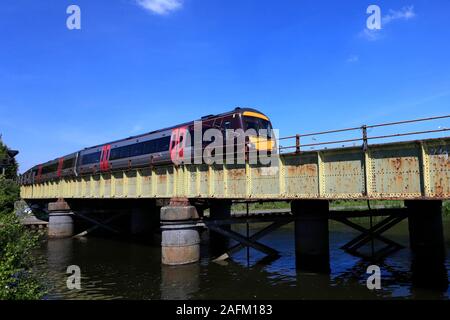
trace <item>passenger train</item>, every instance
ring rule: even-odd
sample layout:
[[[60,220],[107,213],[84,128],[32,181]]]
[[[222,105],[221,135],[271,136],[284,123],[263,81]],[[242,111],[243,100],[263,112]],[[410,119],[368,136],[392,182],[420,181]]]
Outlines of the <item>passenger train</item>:
[[[163,165],[174,163],[174,153],[183,153],[184,148],[190,148],[194,142],[192,137],[191,146],[187,146],[185,137],[188,132],[193,136],[195,122],[192,121],[175,126],[84,149],[42,164],[37,165],[25,172],[20,179],[20,183],[24,185],[39,183],[57,179],[95,173]],[[201,118],[202,132],[210,128],[215,128],[224,132],[228,129],[243,130],[254,129],[256,133],[263,129],[269,134],[265,137],[253,136],[246,137],[245,143],[248,147],[258,151],[264,150],[270,152],[276,151],[275,138],[271,136],[272,126],[269,118],[260,111],[249,108],[237,108],[231,111],[216,115],[209,115]],[[204,149],[208,144],[203,141],[202,148]]]

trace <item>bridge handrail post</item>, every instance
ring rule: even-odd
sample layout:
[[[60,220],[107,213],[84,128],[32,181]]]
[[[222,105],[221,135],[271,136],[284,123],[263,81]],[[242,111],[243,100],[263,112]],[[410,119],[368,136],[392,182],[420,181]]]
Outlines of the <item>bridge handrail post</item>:
[[[298,134],[296,134],[296,153],[300,153],[300,135]]]
[[[360,128],[362,129],[363,143],[363,150],[366,151],[367,151],[368,145],[367,127],[367,125],[364,125]]]

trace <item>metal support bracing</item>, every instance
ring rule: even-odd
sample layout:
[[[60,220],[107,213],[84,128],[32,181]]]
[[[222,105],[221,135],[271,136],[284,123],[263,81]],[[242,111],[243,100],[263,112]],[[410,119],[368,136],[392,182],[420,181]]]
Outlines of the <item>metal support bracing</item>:
[[[279,255],[278,251],[256,241],[251,240],[251,238],[248,239],[244,236],[236,232],[231,230],[227,230],[217,226],[211,225],[210,224],[209,228],[214,231],[230,238],[241,243],[242,244],[251,247],[268,255],[277,256]]]
[[[95,225],[73,236],[74,238],[77,237],[82,237],[86,236],[99,228],[104,228],[108,230],[108,229],[104,227],[105,225],[122,216],[128,214],[128,212],[122,212],[120,213],[115,215],[101,222],[96,221],[95,223],[93,221],[93,219],[87,220],[93,223],[96,224]],[[77,214],[82,218],[85,218],[81,216],[82,215]]]
[[[384,219],[380,222],[369,228],[366,228],[351,221],[347,218],[343,217],[335,217],[331,219],[342,223],[362,233],[350,241],[340,248],[353,255],[365,258],[377,259],[381,259],[405,247],[381,235],[383,233],[396,225],[407,217],[407,213],[400,213],[402,214],[391,215]],[[386,244],[386,246],[376,251],[372,250],[371,257],[362,253],[359,249],[375,239],[376,239]]]
[[[295,220],[291,214],[283,215],[278,214],[274,216],[252,216],[234,217],[226,219],[206,219],[201,224],[207,227],[211,230],[233,240],[237,241],[239,243],[229,248],[222,254],[213,261],[218,261],[225,260],[231,257],[232,255],[245,248],[252,248],[268,255],[260,261],[266,261],[280,257],[278,251],[263,244],[257,241],[268,234],[289,223]],[[272,222],[271,224],[252,235],[248,235],[246,236],[231,230],[229,225],[234,224],[263,223],[265,222]]]
[[[251,242],[255,242],[263,237],[268,234],[291,222],[293,220],[287,220],[283,221],[277,221],[273,223],[252,235],[247,238],[247,240]],[[250,247],[246,245],[240,242],[241,243],[236,244],[231,247],[223,254],[219,257],[213,260],[217,261],[224,260],[225,260],[229,258],[234,254],[243,249],[247,247],[247,248]],[[276,256],[278,256],[278,252],[276,252]]]
[[[83,219],[94,224],[99,227],[107,230],[113,233],[119,234],[120,232],[114,228],[110,227],[111,226],[106,225],[107,221],[101,222],[78,212],[75,212],[75,216]]]

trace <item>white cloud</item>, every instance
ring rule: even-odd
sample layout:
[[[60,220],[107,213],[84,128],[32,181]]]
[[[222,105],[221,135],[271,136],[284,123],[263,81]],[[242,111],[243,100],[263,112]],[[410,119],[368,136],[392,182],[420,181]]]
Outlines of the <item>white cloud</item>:
[[[355,63],[359,61],[359,56],[357,55],[352,54],[354,55],[350,55],[347,60],[348,63]]]
[[[180,9],[183,5],[183,0],[136,0],[137,4],[143,8],[153,13],[161,15],[165,15],[173,11]]]
[[[382,25],[386,25],[395,20],[409,20],[415,17],[416,16],[413,5],[409,6],[406,6],[397,11],[391,9],[388,14],[382,17]]]
[[[365,27],[358,35],[358,36],[366,40],[370,41],[374,41],[378,40],[382,38],[382,35],[380,30],[370,30],[366,28]]]
[[[131,133],[135,134],[136,133],[140,132],[144,129],[142,125],[138,124],[137,124],[133,126],[131,130]]]

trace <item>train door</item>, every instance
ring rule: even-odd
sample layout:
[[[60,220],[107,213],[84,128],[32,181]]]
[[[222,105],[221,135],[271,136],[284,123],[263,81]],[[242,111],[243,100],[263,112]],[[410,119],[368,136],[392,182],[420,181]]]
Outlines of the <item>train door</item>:
[[[182,127],[180,128],[176,128],[172,130],[171,139],[169,149],[171,160],[174,164],[181,164],[184,160],[185,154],[185,150],[187,138],[188,128],[186,127]]]
[[[57,173],[57,177],[60,178],[61,176],[63,165],[64,159],[63,157],[59,159],[58,162]]]
[[[104,146],[103,145],[100,159],[100,169],[101,171],[105,171],[109,170],[109,160],[111,149],[111,145],[109,144]]]
[[[37,178],[36,176],[37,183],[40,183],[41,178],[42,174],[42,167],[44,166],[40,165],[39,165],[37,173]]]

